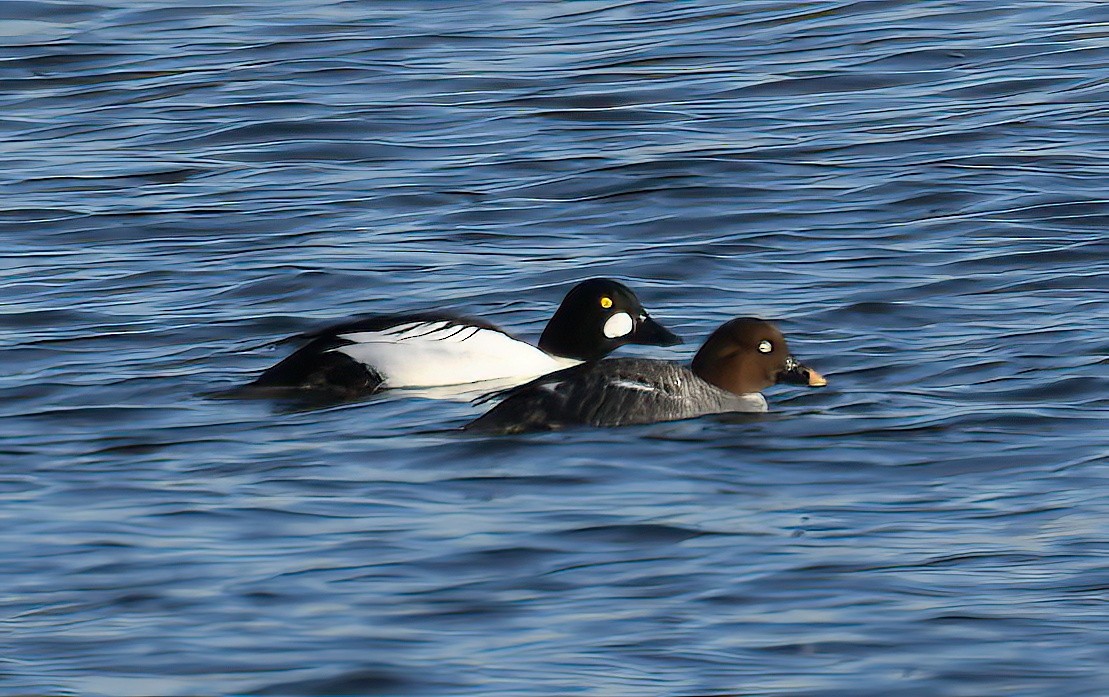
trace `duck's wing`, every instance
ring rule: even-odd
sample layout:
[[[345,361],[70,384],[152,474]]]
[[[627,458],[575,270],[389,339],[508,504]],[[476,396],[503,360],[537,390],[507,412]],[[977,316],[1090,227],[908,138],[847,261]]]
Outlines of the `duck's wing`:
[[[479,396],[470,402],[475,405],[481,405],[492,401],[503,400],[529,391],[533,389],[560,384],[577,379],[586,379],[587,375],[596,369],[596,364],[600,361],[590,361],[549,372],[524,383],[501,389],[493,390]]]
[[[328,389],[335,383],[356,384],[358,392],[374,391],[381,387],[423,387],[460,384],[518,376],[523,380],[557,369],[563,364],[535,347],[516,339],[489,322],[442,313],[364,317],[300,335],[307,343],[283,361],[264,372],[254,384],[258,386],[271,386]],[[371,375],[371,387],[362,384],[362,373]]]
[[[286,341],[305,341],[321,338],[349,335],[365,335],[365,340],[397,340],[401,337],[415,335],[437,328],[452,328],[460,330],[466,328],[494,331],[507,335],[502,329],[486,320],[444,312],[423,312],[407,314],[370,315],[361,316],[289,337]]]
[[[504,398],[497,406],[468,425],[467,429],[498,432],[515,432],[552,429],[575,424],[614,426],[681,419],[719,410],[716,402],[706,403],[702,397],[719,391],[699,379],[687,368],[675,363],[647,359],[619,358],[599,361],[552,373],[515,388],[488,396]]]

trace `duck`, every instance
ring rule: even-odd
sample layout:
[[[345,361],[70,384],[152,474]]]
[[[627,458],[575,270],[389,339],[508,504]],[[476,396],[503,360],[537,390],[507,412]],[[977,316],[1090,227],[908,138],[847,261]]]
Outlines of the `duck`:
[[[287,339],[307,342],[239,391],[243,395],[307,396],[340,400],[360,398],[390,388],[428,388],[494,381],[500,386],[514,386],[545,374],[585,362],[598,360],[625,344],[673,346],[682,339],[651,317],[631,288],[610,278],[593,278],[578,283],[568,292],[544,329],[536,346],[520,340],[488,321],[438,311],[361,317]]]
[[[510,389],[495,392],[478,399],[478,403],[501,399],[490,411],[464,426],[464,430],[504,434],[559,429],[571,426],[610,427],[680,420],[713,414],[736,412],[765,412],[769,408],[761,390],[781,382],[820,387],[827,385],[825,377],[794,358],[781,331],[771,323],[755,317],[736,317],[717,328],[702,345],[688,367],[674,362],[640,358],[609,358],[556,371]]]

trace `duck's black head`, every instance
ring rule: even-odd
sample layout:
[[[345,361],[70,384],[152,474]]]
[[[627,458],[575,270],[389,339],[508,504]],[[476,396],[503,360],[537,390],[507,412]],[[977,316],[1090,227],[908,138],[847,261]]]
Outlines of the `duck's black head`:
[[[780,381],[817,387],[827,384],[823,376],[799,362],[791,355],[784,336],[774,325],[756,318],[737,318],[726,323],[713,332],[693,359],[692,370],[699,377],[720,388],[736,394],[746,394],[758,392]]]
[[[590,361],[602,358],[620,346],[630,343],[669,346],[681,343],[681,339],[651,318],[633,291],[624,285],[611,279],[597,278],[581,282],[569,292],[547,325],[539,341],[539,348],[551,354],[583,361]]]

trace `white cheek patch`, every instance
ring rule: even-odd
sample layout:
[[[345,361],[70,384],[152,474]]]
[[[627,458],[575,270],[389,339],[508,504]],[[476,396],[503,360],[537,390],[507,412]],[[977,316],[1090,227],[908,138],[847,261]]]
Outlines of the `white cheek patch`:
[[[624,312],[620,312],[610,317],[605,323],[603,330],[604,334],[607,338],[612,339],[625,336],[633,330],[634,326],[634,322],[630,315]]]

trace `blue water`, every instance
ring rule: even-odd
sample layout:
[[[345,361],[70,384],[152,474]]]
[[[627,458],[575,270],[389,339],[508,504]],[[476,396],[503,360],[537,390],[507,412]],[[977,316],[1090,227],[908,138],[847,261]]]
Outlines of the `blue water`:
[[[1109,689],[1109,427],[1109,281],[1109,5],[1102,2],[378,2],[20,2],[0,3],[0,363],[0,693],[105,695],[282,694],[1033,696],[1105,695]],[[266,343],[350,314],[445,308],[485,316],[533,340],[573,281],[601,274],[625,280],[687,343],[673,350],[642,346],[623,354],[685,359],[723,319],[752,313],[779,321],[797,355],[830,378],[825,390],[768,389],[772,414],[755,422],[724,419],[498,438],[458,433],[482,408],[394,393],[331,409],[295,412],[267,402],[211,400],[205,394],[245,382],[289,351]]]

